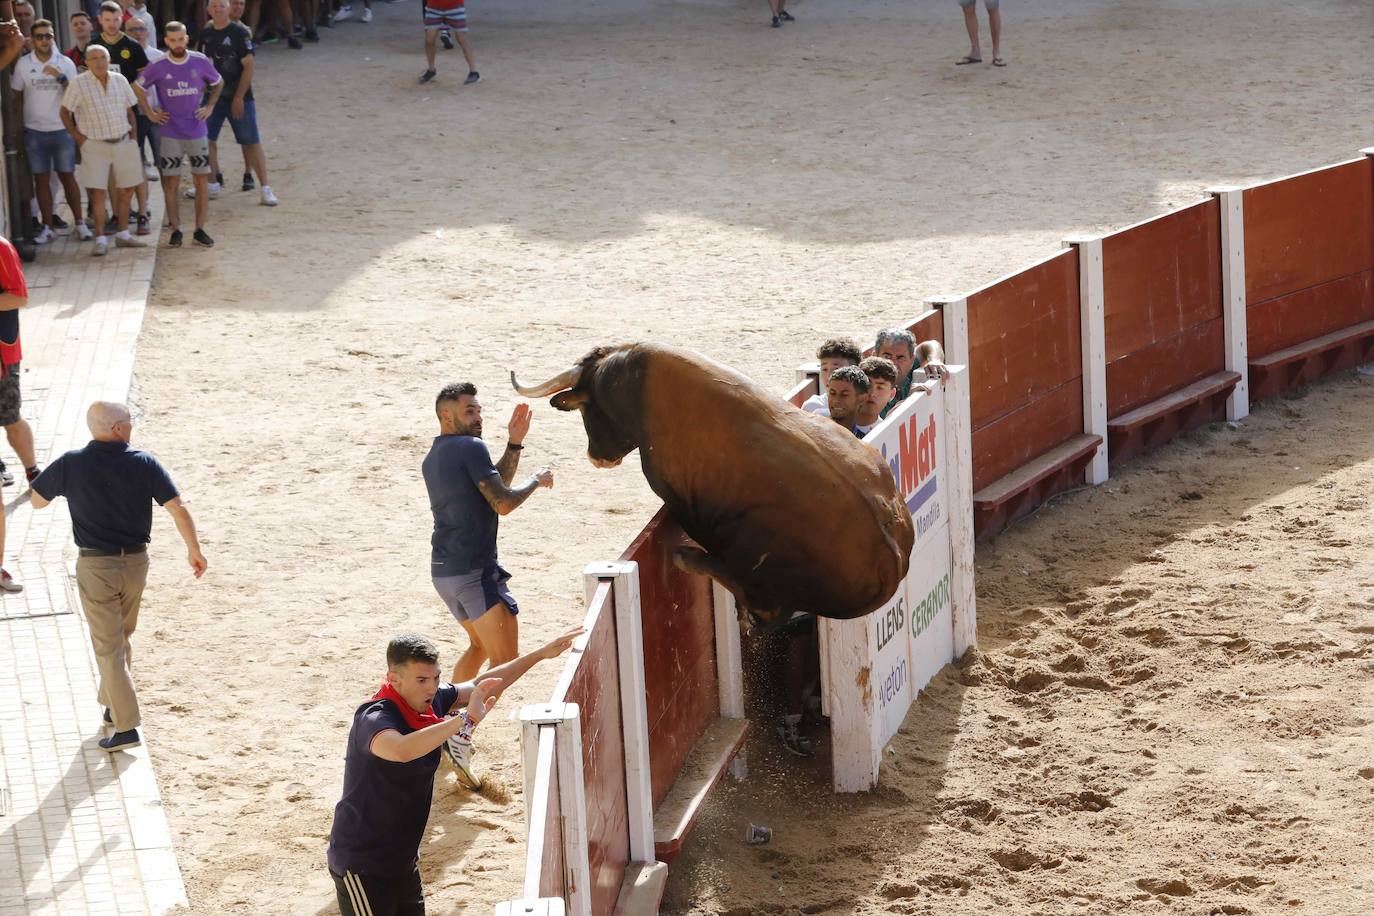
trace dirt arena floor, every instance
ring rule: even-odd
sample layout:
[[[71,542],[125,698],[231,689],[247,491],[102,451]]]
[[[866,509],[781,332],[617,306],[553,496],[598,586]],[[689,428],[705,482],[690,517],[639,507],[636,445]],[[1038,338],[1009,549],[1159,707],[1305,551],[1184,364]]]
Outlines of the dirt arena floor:
[[[1005,4],[1007,69],[951,66],[968,48],[954,2],[794,2],[797,24],[770,31],[763,0],[503,0],[469,7],[483,83],[462,89],[460,55],[442,51],[440,80],[423,88],[418,4],[378,4],[374,24],[343,23],[306,51],[263,50],[256,93],[279,209],[231,188],[212,207],[213,251],[164,251],[137,361],[139,439],[172,468],[201,525],[211,572],[201,583],[187,577],[171,526],[160,520],[137,657],[147,733],[195,913],[320,914],[335,912],[324,856],[351,712],[379,683],[386,639],[402,629],[431,633],[452,661],[464,642],[428,583],[429,512],[418,465],[435,430],[431,398],[445,381],[474,379],[488,411],[487,437],[498,450],[514,402],[504,374],[553,375],[595,344],[645,338],[694,346],[781,391],[820,339],[840,331],[862,336],[916,314],[922,297],[969,289],[1057,248],[1064,235],[1119,227],[1197,198],[1209,186],[1271,177],[1350,157],[1374,140],[1374,11],[1365,0],[1157,0]],[[1240,428],[1207,430],[1135,464],[1104,487],[1062,499],[979,552],[980,654],[939,676],[913,710],[872,796],[834,798],[815,773],[754,742],[751,780],[723,790],[672,873],[667,913],[1365,913],[1373,911],[1374,576],[1366,571],[1374,462],[1372,383],[1347,376],[1263,407]],[[521,602],[526,647],[581,618],[581,567],[617,555],[657,506],[635,466],[593,470],[580,421],[538,404],[521,471],[552,464],[558,483],[502,522],[501,553]],[[422,862],[432,913],[481,912],[519,893],[523,828],[516,726],[502,715],[547,694],[558,667],[549,663],[512,688],[477,740],[490,788],[472,795],[442,770]],[[775,828],[769,847],[742,844],[749,819]],[[236,188],[237,152],[226,144],[224,171]]]

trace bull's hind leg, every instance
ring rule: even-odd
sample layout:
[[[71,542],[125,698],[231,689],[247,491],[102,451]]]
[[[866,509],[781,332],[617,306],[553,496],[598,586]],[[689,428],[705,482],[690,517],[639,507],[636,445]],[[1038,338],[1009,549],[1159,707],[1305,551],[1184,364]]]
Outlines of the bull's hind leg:
[[[749,623],[761,622],[766,625],[772,625],[782,617],[782,611],[778,609],[762,609],[754,606],[747,600],[744,590],[732,576],[722,561],[699,548],[683,546],[675,549],[672,554],[674,565],[686,572],[705,575],[714,579],[734,595],[738,611],[743,615],[747,614],[755,619],[750,622],[747,617],[741,617]]]

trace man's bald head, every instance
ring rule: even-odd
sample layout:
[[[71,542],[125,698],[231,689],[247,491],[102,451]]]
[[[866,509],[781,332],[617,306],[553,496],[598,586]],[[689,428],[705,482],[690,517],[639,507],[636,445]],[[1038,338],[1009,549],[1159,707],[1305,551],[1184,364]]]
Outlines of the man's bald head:
[[[118,402],[96,401],[88,408],[87,423],[93,438],[99,441],[129,441],[132,426],[131,415],[127,405]]]

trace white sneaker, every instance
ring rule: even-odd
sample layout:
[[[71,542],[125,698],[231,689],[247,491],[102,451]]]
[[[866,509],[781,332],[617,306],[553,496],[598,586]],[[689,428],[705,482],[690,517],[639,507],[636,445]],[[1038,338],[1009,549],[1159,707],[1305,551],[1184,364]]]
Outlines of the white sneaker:
[[[108,253],[109,245],[108,241],[105,236],[96,237],[95,246],[92,255],[97,257],[106,255]]]
[[[80,241],[91,241],[94,237],[92,230],[85,224],[84,220],[78,220],[75,224],[76,233]]]
[[[278,199],[270,187],[271,186],[263,186],[261,189],[261,204],[265,206],[274,207],[278,205]]]
[[[364,8],[364,9],[361,15],[361,23],[368,23],[372,22],[373,16],[373,11],[369,8]]]
[[[154,181],[159,180],[160,175],[156,167],[151,164],[147,164],[144,168],[145,178],[150,181]]]
[[[196,196],[196,190],[193,185],[186,188],[184,192],[184,197],[187,199],[194,200]]]
[[[13,578],[10,573],[2,568],[0,568],[0,588],[7,592],[23,592],[23,585]]]
[[[34,239],[34,243],[38,245],[46,244],[56,238],[56,234],[51,227],[44,225]]]
[[[209,196],[211,200],[217,199],[219,197],[221,190],[221,184],[218,182],[210,182],[208,185]]]
[[[459,781],[474,791],[482,789],[482,779],[476,775],[471,766],[472,749],[470,742],[463,741],[455,734],[445,742],[444,750],[454,768]]]
[[[352,9],[351,5],[344,5],[346,6],[341,6],[334,16],[334,21],[337,22],[343,21],[352,17]]]

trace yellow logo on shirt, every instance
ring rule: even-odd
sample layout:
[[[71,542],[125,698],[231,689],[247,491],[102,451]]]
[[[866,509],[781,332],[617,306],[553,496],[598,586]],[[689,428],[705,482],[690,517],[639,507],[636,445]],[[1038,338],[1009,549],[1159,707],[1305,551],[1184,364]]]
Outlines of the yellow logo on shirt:
[[[130,58],[130,54],[129,50],[125,49],[121,51],[121,57],[126,60]]]

